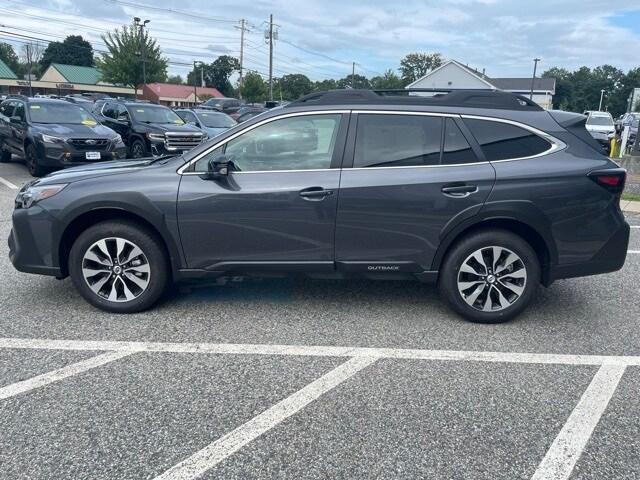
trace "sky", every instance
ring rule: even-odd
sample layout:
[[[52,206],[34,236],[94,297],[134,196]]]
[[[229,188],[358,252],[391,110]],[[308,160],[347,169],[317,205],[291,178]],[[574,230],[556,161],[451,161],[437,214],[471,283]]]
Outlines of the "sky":
[[[80,34],[90,41],[96,50],[105,49],[99,35],[132,20],[134,16],[150,20],[149,30],[170,60],[169,73],[185,76],[194,60],[210,62],[222,54],[238,56],[240,48],[239,19],[246,19],[249,30],[245,36],[245,67],[266,76],[268,71],[268,48],[263,37],[269,14],[273,14],[278,36],[274,49],[274,76],[302,72],[313,80],[344,77],[351,72],[352,62],[356,62],[356,72],[372,78],[388,69],[397,70],[401,57],[412,52],[436,52],[487,73],[491,77],[527,77],[531,75],[534,57],[540,58],[539,72],[555,66],[574,69],[584,65],[591,67],[607,63],[627,71],[640,65],[640,0],[611,1],[607,0],[425,0],[421,1],[357,0],[216,0],[60,0],[0,0],[0,41],[12,41],[18,49],[27,36],[48,40],[61,40],[68,34]]]

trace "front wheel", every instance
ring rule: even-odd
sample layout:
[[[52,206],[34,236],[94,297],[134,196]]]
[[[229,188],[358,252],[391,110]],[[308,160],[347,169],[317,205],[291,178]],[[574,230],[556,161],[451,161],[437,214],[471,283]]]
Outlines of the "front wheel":
[[[25,147],[25,162],[30,174],[35,177],[41,177],[47,173],[46,169],[40,165],[36,148],[31,142]]]
[[[0,145],[0,163],[6,163],[10,162],[12,157],[12,153],[4,146],[6,145]]]
[[[128,221],[110,221],[94,225],[81,234],[73,244],[69,257],[69,272],[75,286],[81,295],[91,304],[103,310],[119,313],[130,313],[142,311],[154,305],[161,297],[169,283],[170,273],[167,256],[159,240],[150,232],[136,224]]]
[[[146,147],[144,143],[141,139],[136,139],[131,143],[130,150],[130,157],[134,159],[143,158],[148,156]]]
[[[512,319],[524,310],[531,301],[540,281],[540,264],[535,252],[527,242],[520,237],[508,231],[495,229],[477,232],[455,244],[447,255],[440,271],[439,282],[439,292],[452,309],[470,321],[482,323],[500,323]]]

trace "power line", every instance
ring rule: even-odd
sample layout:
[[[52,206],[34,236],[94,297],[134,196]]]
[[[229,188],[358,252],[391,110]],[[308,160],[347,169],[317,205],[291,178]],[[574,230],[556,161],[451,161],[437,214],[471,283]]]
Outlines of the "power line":
[[[151,11],[160,11],[205,21],[237,24],[239,20],[234,20],[221,18],[211,17],[200,14],[196,14],[180,10],[169,8],[136,3],[122,0],[103,0],[103,1],[124,6],[145,9]]]

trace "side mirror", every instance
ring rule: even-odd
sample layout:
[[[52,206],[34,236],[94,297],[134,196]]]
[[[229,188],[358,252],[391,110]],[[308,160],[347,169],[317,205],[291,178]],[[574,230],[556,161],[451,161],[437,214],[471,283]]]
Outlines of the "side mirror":
[[[14,116],[10,117],[10,123],[16,125],[20,125],[23,123],[21,117],[17,116]]]
[[[207,174],[207,178],[213,179],[227,177],[234,166],[232,162],[224,155],[220,155],[209,160]]]

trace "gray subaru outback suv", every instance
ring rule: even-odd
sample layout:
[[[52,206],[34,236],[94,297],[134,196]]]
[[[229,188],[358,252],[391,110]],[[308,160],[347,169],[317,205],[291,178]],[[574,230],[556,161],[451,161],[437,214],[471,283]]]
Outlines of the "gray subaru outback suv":
[[[499,91],[438,91],[420,96],[357,90],[318,92],[240,125],[181,156],[114,162],[60,171],[26,185],[17,195],[9,244],[11,261],[19,271],[63,277],[70,276],[81,295],[91,304],[112,312],[136,312],[153,306],[172,282],[213,278],[231,275],[302,274],[323,278],[363,277],[385,279],[413,279],[436,283],[444,300],[463,317],[476,322],[502,322],[517,315],[529,304],[539,284],[549,286],[554,280],[620,270],[625,260],[630,230],[618,205],[627,173],[604,155],[585,129],[585,116],[561,112],[547,112],[525,98]]]

